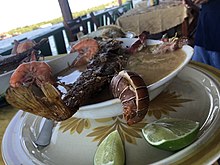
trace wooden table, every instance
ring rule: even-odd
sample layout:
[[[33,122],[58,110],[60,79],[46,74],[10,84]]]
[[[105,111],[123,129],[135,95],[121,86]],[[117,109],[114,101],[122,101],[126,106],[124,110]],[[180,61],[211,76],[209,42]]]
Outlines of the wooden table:
[[[0,149],[1,147],[0,151],[1,151],[2,141],[4,133],[8,125],[13,117],[17,112],[18,110],[15,108],[10,107],[12,106],[6,106],[1,108],[0,109]],[[1,152],[0,153],[0,165],[4,165],[4,164]]]

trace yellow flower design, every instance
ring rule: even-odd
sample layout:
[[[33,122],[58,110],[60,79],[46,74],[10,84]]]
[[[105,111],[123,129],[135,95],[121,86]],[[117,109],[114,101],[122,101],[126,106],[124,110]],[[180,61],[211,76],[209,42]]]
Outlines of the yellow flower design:
[[[71,118],[70,118],[66,120],[61,122],[60,127],[59,129],[63,132],[65,132],[69,130],[70,132],[70,134],[72,134],[76,132],[79,134],[82,133],[83,129],[89,129],[91,127],[91,123],[90,123],[89,119],[82,119],[73,117]]]
[[[149,116],[153,116],[157,119],[160,119],[163,114],[165,115],[169,115],[169,112],[176,112],[175,108],[184,106],[182,104],[194,100],[188,99],[182,99],[181,96],[174,91],[173,92],[169,91],[165,91],[163,92],[153,100],[150,102],[149,111],[148,109],[148,114]]]
[[[99,144],[104,140],[107,135],[115,130],[118,130],[119,134],[120,133],[122,140],[132,144],[136,144],[136,139],[138,138],[142,138],[141,133],[141,129],[147,124],[145,123],[138,123],[131,126],[128,126],[126,122],[123,120],[123,116],[121,114],[120,116],[109,118],[104,119],[100,120],[97,120],[97,122],[105,122],[110,120],[110,119],[114,121],[112,124],[105,125],[98,127],[94,128],[92,132],[87,135],[89,137],[94,137],[93,141],[99,141],[98,145]]]

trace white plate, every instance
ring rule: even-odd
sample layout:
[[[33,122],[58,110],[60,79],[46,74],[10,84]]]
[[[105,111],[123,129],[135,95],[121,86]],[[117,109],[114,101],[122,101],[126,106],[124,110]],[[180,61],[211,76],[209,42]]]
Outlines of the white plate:
[[[73,117],[63,122],[57,124],[54,129],[50,145],[42,149],[36,148],[31,139],[35,139],[39,132],[41,125],[42,118],[31,114],[19,111],[10,123],[4,135],[2,145],[2,152],[5,163],[9,165],[26,164],[30,165],[35,164],[44,165],[42,164],[57,165],[63,164],[67,165],[72,164],[82,165],[93,164],[93,158],[98,144],[111,128],[117,127],[120,132],[124,136],[126,155],[126,165],[144,165],[152,163],[157,165],[172,164],[211,164],[219,157],[220,153],[220,89],[220,81],[219,72],[215,73],[195,66],[188,66],[183,69],[168,87],[157,97],[150,104],[149,112],[144,121],[133,127],[127,126],[121,116],[113,117],[102,119],[81,119]],[[189,119],[200,122],[200,127],[199,138],[192,144],[180,151],[175,153],[159,150],[147,144],[140,131],[144,125],[163,116],[168,116]]]

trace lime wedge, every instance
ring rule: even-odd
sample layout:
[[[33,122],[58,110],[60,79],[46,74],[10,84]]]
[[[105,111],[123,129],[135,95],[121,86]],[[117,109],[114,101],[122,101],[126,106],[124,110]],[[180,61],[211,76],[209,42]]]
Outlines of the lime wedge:
[[[125,153],[123,144],[120,136],[117,130],[116,130],[112,132],[101,142],[101,143],[98,147],[95,154],[94,159],[94,165],[124,165],[125,159]]]
[[[160,149],[171,151],[176,151],[181,149],[187,146],[193,142],[197,137],[199,130],[199,122],[191,121],[191,120],[172,118],[163,118],[151,123],[150,123],[143,128],[142,131],[143,134],[148,143]]]

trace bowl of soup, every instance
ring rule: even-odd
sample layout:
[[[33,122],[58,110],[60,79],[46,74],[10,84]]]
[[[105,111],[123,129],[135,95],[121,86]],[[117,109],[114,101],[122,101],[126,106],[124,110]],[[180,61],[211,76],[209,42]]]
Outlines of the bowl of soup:
[[[191,58],[193,54],[193,48],[187,45],[185,45],[180,49],[172,52],[168,52],[163,54],[154,54],[150,53],[149,49],[153,49],[157,45],[163,43],[158,40],[150,40],[150,39],[145,42],[147,42],[147,47],[141,51],[131,56],[128,61],[127,69],[137,73],[143,78],[148,88],[150,99],[151,101],[162,92],[170,83],[177,74],[187,65]],[[123,110],[122,105],[119,99],[111,98],[111,91],[104,91],[99,97],[103,99],[97,103],[92,101],[87,105],[80,107],[79,111],[73,116],[83,118],[92,118],[94,119],[110,117],[122,114]],[[133,43],[138,39],[134,38],[120,38],[124,47],[130,47],[132,43]],[[107,100],[104,99],[106,96]]]
[[[169,84],[172,80],[186,65],[190,60],[192,56],[193,52],[193,48],[185,44],[181,49],[175,51],[162,54],[154,54],[150,53],[149,49],[153,49],[155,45],[161,44],[161,41],[155,40],[146,40],[147,47],[141,51],[130,56],[126,69],[137,73],[143,78],[148,88],[150,99],[151,100],[161,93]],[[89,100],[82,106],[79,109],[74,115],[74,117],[83,118],[91,118],[93,119],[110,117],[122,114],[123,110],[120,100],[113,97],[109,88],[107,88],[93,97]],[[78,78],[85,68],[79,68],[68,69],[70,64],[74,61],[77,56],[77,53],[70,53],[72,54],[62,55],[50,60],[46,61],[52,68],[53,74],[58,75],[59,82],[69,83],[73,83]],[[9,85],[8,82],[13,71],[11,71],[0,76],[1,82],[5,82],[1,90],[2,96]],[[122,42],[123,47],[129,47],[138,39],[134,38],[119,38]],[[62,92],[62,87],[58,89]]]

